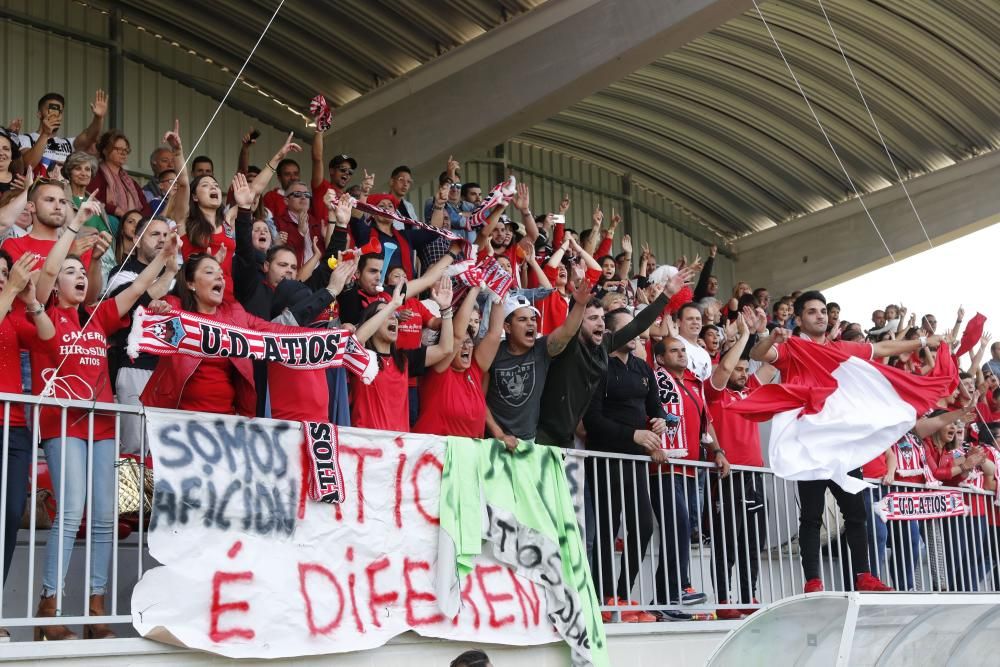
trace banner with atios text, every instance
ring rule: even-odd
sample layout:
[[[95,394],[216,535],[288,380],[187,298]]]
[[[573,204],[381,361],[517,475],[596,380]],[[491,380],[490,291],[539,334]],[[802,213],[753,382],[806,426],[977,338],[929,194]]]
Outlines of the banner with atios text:
[[[277,658],[352,651],[376,647],[410,629],[423,635],[481,643],[529,645],[560,641],[547,617],[546,596],[541,587],[484,554],[475,560],[474,569],[462,582],[460,612],[447,619],[435,595],[435,573],[438,567],[440,489],[446,438],[339,428],[339,454],[344,500],[334,505],[309,500],[304,473],[313,463],[304,448],[300,423],[201,414],[147,410],[147,429],[154,460],[156,482],[148,550],[162,565],[147,571],[132,593],[133,624],[142,636],[232,657]]]

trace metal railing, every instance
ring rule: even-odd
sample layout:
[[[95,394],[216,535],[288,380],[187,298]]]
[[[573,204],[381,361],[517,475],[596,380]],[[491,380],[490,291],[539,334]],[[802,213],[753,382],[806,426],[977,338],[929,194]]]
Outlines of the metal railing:
[[[768,469],[734,466],[730,475],[721,479],[711,464],[677,460],[653,468],[649,458],[580,450],[566,450],[567,474],[586,544],[595,586],[608,620],[617,621],[637,611],[667,613],[658,620],[707,619],[749,612],[771,602],[801,593],[805,582],[797,540],[799,525],[797,484],[776,478]],[[102,566],[94,530],[95,450],[109,444],[94,442],[94,414],[114,415],[114,456],[125,450],[145,462],[148,450],[144,427],[138,442],[121,443],[122,419],[145,419],[140,406],[45,399],[33,396],[0,393],[3,470],[0,480],[0,553],[15,539],[17,548],[0,603],[0,627],[10,628],[14,639],[28,639],[30,628],[55,624],[74,626],[110,622],[120,634],[131,634],[130,592],[145,570],[156,565],[145,550],[149,508],[145,495],[139,494],[137,512],[119,513],[118,465],[112,489],[96,489],[114,495],[105,615],[90,614],[91,571]],[[881,521],[875,509],[882,493],[925,487],[901,483],[866,491],[866,568],[855,567],[837,505],[828,497],[821,523],[820,576],[826,590],[851,590],[855,571],[868,570],[898,590],[939,591],[1000,591],[1000,534],[994,494],[966,488],[960,489],[969,512],[965,516],[921,521]],[[16,498],[9,498],[12,452],[19,445],[9,418],[17,410],[25,410],[31,434],[38,434],[41,407],[58,411],[64,436],[57,439],[61,476],[58,484],[48,484],[47,464],[36,435],[31,435],[24,529],[13,536],[3,529]],[[54,587],[60,618],[39,618],[36,613],[50,540],[54,544],[55,573],[69,566],[63,585]],[[66,430],[81,415],[87,426],[86,469],[67,469]],[[66,495],[70,474],[86,489],[83,527],[67,538],[76,519],[67,516],[58,500]],[[626,608],[617,599],[639,603]]]

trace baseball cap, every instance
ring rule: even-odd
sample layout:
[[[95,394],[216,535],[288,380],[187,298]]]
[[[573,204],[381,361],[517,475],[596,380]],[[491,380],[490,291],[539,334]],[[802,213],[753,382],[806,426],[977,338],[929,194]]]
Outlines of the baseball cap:
[[[346,163],[350,164],[351,168],[355,170],[357,169],[357,162],[354,158],[349,156],[345,154],[341,154],[336,156],[332,158],[329,164],[329,168],[335,168],[341,164],[346,162]]]
[[[505,321],[512,313],[521,308],[529,308],[534,312],[537,317],[541,318],[541,313],[532,303],[527,297],[519,294],[508,294],[504,302],[504,315]]]
[[[515,221],[505,214],[501,214],[499,221],[503,224],[513,226],[513,232],[522,237],[526,236],[526,228],[524,224],[518,221]]]

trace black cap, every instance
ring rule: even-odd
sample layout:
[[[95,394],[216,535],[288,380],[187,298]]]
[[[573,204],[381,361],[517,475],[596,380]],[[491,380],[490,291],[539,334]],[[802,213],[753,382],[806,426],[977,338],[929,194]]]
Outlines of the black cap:
[[[249,165],[246,170],[247,175],[248,174],[253,173],[253,174],[257,174],[261,173],[261,170],[258,166],[254,165]]]
[[[351,168],[355,170],[357,169],[357,162],[354,158],[349,156],[345,154],[341,154],[336,156],[332,158],[329,164],[329,168],[335,168],[341,164],[345,162],[350,164]]]

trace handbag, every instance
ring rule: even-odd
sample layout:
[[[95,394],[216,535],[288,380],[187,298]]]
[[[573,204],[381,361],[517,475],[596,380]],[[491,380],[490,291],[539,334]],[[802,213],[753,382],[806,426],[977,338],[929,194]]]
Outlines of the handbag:
[[[138,514],[142,503],[143,511],[148,518],[152,507],[154,482],[153,471],[144,462],[128,457],[120,457],[115,465],[117,472],[118,502],[118,515],[133,514]],[[140,500],[144,495],[144,500]]]

